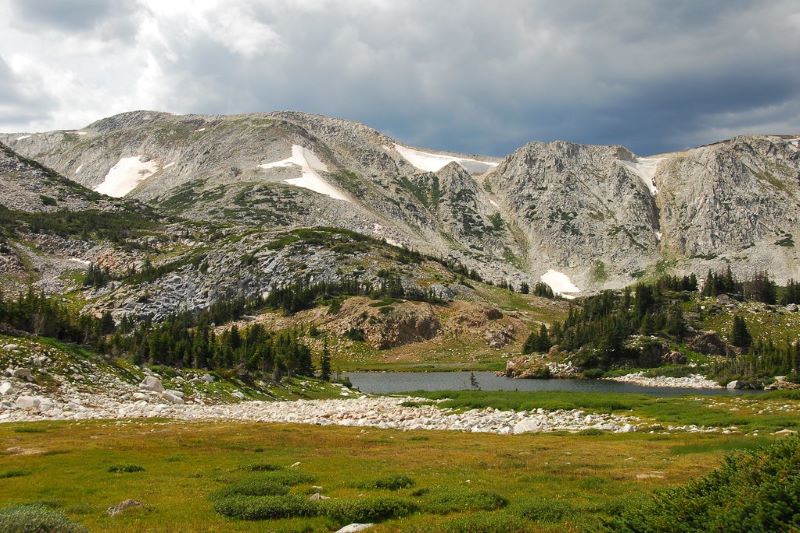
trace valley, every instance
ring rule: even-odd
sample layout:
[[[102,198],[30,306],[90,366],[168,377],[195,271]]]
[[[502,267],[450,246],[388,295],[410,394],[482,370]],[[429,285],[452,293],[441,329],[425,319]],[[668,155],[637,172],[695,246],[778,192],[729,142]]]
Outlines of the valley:
[[[0,499],[0,524],[36,520],[106,531],[209,531],[335,531],[363,521],[374,531],[519,531],[648,530],[665,512],[660,489],[694,490],[690,480],[731,464],[726,452],[746,450],[797,460],[799,428],[800,259],[797,255],[800,154],[795,137],[783,135],[744,136],[679,152],[643,158],[623,147],[531,142],[503,158],[414,148],[362,124],[307,113],[287,112],[205,116],[136,111],[99,120],[79,130],[0,134]],[[744,458],[733,476],[750,468]],[[711,503],[697,512],[713,516]]]

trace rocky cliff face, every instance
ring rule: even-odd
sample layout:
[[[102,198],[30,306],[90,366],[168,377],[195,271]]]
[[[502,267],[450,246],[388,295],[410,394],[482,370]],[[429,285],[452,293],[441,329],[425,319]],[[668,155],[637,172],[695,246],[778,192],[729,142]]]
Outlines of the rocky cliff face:
[[[364,125],[322,116],[291,112],[225,116],[175,115],[140,110],[103,119],[79,131],[0,135],[0,142],[93,190],[140,200],[196,222],[276,231],[299,226],[328,226],[344,228],[430,254],[455,259],[492,281],[528,282],[562,280],[555,290],[580,289],[583,293],[627,284],[644,275],[667,272],[704,274],[707,269],[729,265],[743,276],[767,268],[779,281],[800,276],[800,263],[794,243],[799,237],[800,159],[797,139],[777,136],[743,137],[683,152],[643,158],[620,146],[587,146],[565,142],[531,143],[502,159],[410,148]]]

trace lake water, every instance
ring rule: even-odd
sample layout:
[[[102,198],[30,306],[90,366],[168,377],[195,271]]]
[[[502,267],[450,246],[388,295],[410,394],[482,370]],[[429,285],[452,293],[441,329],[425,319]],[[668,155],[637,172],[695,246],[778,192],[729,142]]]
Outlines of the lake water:
[[[657,396],[698,395],[732,395],[752,393],[755,391],[729,391],[725,389],[703,389],[656,387],[649,387],[603,380],[551,379],[515,379],[498,376],[491,372],[350,372],[345,374],[351,381],[353,386],[366,393],[404,393],[418,391],[473,390],[470,377],[473,373],[481,390],[488,391],[561,391],[584,392],[639,393]]]

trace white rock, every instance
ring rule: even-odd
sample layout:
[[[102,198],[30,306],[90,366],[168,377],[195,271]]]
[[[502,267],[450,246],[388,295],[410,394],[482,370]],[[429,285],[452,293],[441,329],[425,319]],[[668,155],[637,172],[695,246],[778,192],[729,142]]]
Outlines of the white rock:
[[[336,533],[354,533],[365,530],[374,526],[374,524],[370,523],[353,523],[339,529]]]
[[[526,419],[528,420],[523,420],[514,425],[513,430],[513,434],[518,434],[537,431],[540,429],[540,424],[537,420]]]
[[[13,386],[10,382],[6,381],[0,383],[0,395],[4,396],[12,394],[16,391],[15,390]]]
[[[243,400],[245,399],[245,395],[241,392],[237,390],[238,391],[234,391],[231,395],[241,400]]]
[[[25,395],[17,398],[15,405],[21,409],[31,410],[38,409],[41,402],[41,398],[30,396]]]
[[[200,377],[200,381],[201,380],[207,383],[211,383],[215,381],[215,377],[207,373]]]
[[[162,394],[162,398],[173,404],[184,404],[184,399],[174,393],[177,391],[166,391]]]
[[[140,383],[139,388],[143,390],[147,390],[155,392],[162,392],[165,390],[160,380],[153,376],[146,376],[142,382]]]

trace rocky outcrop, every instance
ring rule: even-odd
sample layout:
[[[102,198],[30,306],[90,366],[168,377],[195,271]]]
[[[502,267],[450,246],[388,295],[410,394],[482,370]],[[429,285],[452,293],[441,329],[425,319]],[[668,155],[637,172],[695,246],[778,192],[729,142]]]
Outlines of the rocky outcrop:
[[[712,331],[705,331],[698,334],[689,340],[687,344],[693,350],[706,355],[730,355],[735,353],[734,349],[722,340],[718,332]]]

